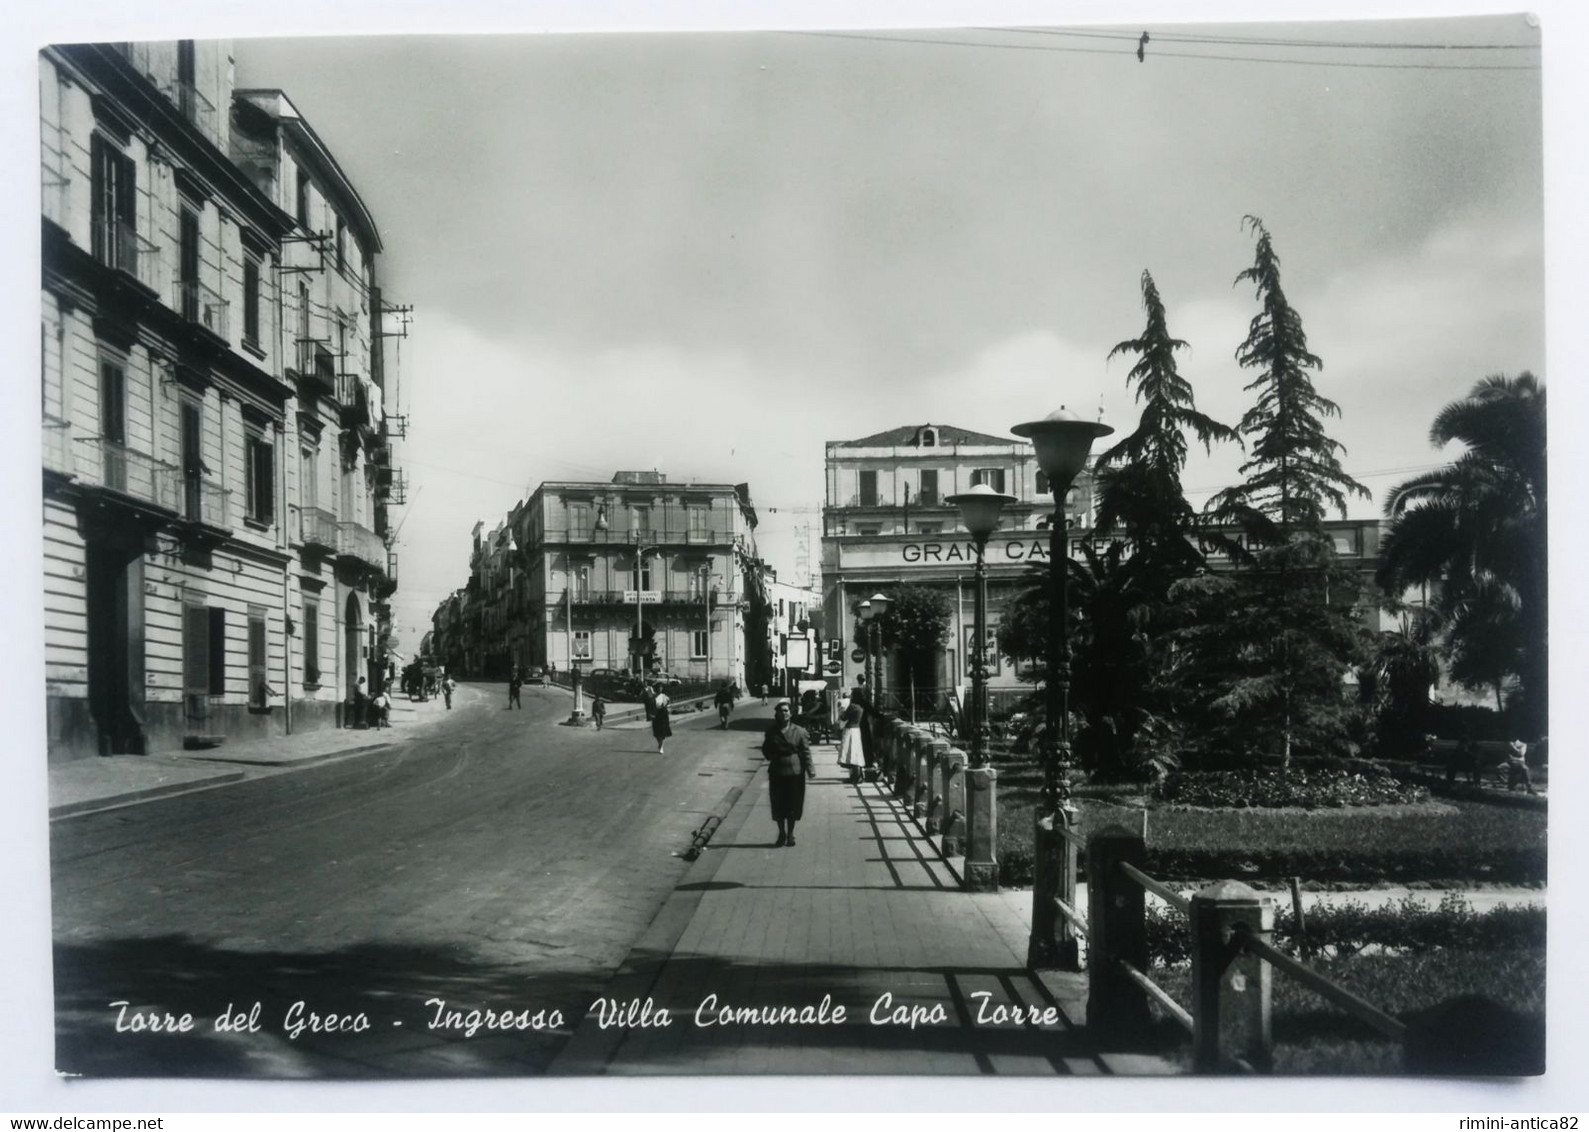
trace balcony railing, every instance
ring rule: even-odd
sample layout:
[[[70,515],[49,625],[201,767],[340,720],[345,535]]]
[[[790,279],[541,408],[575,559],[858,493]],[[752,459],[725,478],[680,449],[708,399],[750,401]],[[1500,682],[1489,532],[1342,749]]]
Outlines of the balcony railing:
[[[182,510],[179,470],[146,454],[129,449],[123,444],[98,437],[78,439],[83,449],[82,458],[77,461],[77,470],[82,482],[176,513]]]
[[[350,558],[382,570],[387,567],[387,549],[383,541],[373,530],[353,522],[343,522],[338,525],[337,553],[341,556]]]
[[[180,299],[182,316],[189,321],[201,325],[222,339],[229,339],[229,305],[216,291],[197,281],[190,280],[180,283]]]
[[[185,474],[181,476],[182,490],[182,515],[190,521],[214,528],[229,529],[233,526],[231,512],[231,493],[212,480],[196,474]]]
[[[303,338],[295,340],[295,368],[300,377],[321,384],[326,392],[335,392],[337,381],[334,357],[325,342],[317,339]]]
[[[591,527],[575,527],[568,531],[566,541],[632,547],[638,543],[647,548],[677,545],[724,546],[733,545],[735,537],[731,531],[719,529],[653,529],[637,534],[631,531],[613,530],[597,530]]]
[[[102,220],[94,224],[92,230],[92,254],[97,261],[112,269],[125,273],[147,287],[155,288],[155,272],[158,261],[156,246],[138,234],[134,225],[122,220]]]
[[[72,475],[75,470],[71,444],[71,430],[69,422],[45,416],[42,431],[42,459],[44,469],[63,475]]]
[[[370,407],[368,393],[364,382],[356,373],[339,373],[336,379],[336,397],[341,406],[344,422],[351,425],[367,424],[370,419]]]
[[[319,507],[302,508],[294,506],[290,509],[293,516],[294,525],[291,532],[296,541],[303,545],[335,551],[339,548],[338,522],[335,515]]]
[[[219,141],[218,118],[215,105],[190,82],[173,81],[165,92],[177,106],[182,115],[212,141]]]

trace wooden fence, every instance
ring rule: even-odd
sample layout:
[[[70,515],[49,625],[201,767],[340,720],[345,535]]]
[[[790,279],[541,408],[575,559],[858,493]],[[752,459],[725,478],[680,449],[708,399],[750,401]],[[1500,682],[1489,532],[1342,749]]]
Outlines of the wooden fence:
[[[1143,871],[1146,853],[1143,835],[1114,825],[1084,839],[1065,823],[1039,822],[1036,888],[1052,911],[1051,919],[1034,918],[1034,938],[1047,932],[1048,953],[1061,957],[1053,965],[1077,968],[1075,938],[1087,941],[1088,999],[1086,1025],[1101,1049],[1137,1049],[1150,1039],[1152,1001],[1192,1036],[1194,1071],[1264,1073],[1272,1069],[1271,993],[1273,973],[1298,981],[1332,1004],[1398,1043],[1408,1043],[1409,1026],[1335,983],[1273,945],[1274,907],[1270,898],[1235,880],[1217,881],[1187,898]],[[1149,977],[1145,897],[1150,893],[1189,919],[1192,977],[1191,1006],[1181,1004]],[[1087,905],[1085,915],[1074,905],[1078,851],[1086,851]]]

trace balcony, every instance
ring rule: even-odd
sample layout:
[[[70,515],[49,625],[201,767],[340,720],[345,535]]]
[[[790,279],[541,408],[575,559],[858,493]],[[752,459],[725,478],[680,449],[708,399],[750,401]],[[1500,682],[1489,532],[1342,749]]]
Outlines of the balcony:
[[[343,423],[350,427],[368,425],[371,419],[369,398],[364,381],[355,373],[339,373],[336,377],[336,398],[340,404]]]
[[[63,476],[72,476],[75,471],[71,443],[71,428],[69,422],[45,416],[42,431],[42,460],[44,470]]]
[[[168,84],[164,92],[176,105],[180,113],[203,134],[213,142],[219,143],[217,108],[191,83],[178,80]]]
[[[158,263],[157,249],[152,243],[138,234],[134,225],[126,221],[101,219],[92,225],[92,254],[97,261],[110,269],[124,273],[146,287],[156,289],[155,273]]]
[[[317,387],[314,391],[327,395],[336,393],[337,379],[334,356],[330,351],[327,343],[321,340],[309,338],[300,338],[295,341],[294,363],[293,368],[301,383]]]
[[[648,548],[681,545],[716,546],[730,546],[736,541],[732,531],[716,529],[699,529],[691,530],[677,529],[649,530],[638,533],[618,530],[601,530],[586,527],[570,529],[564,541],[570,542],[632,548],[638,543]],[[549,532],[550,541],[557,541],[555,532]]]
[[[353,522],[338,523],[336,551],[338,555],[384,572],[388,558],[387,549],[382,539],[373,530]]]
[[[175,514],[182,511],[182,496],[179,470],[146,454],[129,449],[123,444],[99,437],[78,439],[82,451],[75,467],[81,483]]]
[[[319,507],[302,508],[291,505],[290,510],[291,522],[290,537],[303,546],[336,552],[339,546],[338,522],[334,514]]]
[[[229,531],[233,525],[230,507],[232,493],[209,478],[194,474],[185,474],[181,476],[182,494],[181,515],[191,523],[219,531]]]
[[[200,325],[223,340],[229,340],[229,304],[214,290],[195,280],[184,280],[179,287],[181,316],[188,321]]]

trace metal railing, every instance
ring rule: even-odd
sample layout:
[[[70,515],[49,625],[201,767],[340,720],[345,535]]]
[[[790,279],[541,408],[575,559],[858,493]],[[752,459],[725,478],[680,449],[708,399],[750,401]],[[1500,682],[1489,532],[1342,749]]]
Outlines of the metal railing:
[[[1151,1042],[1151,1001],[1192,1037],[1195,1071],[1263,1073],[1272,1069],[1271,981],[1276,970],[1398,1044],[1408,1042],[1409,1026],[1273,945],[1273,900],[1238,881],[1218,881],[1187,897],[1142,870],[1147,850],[1142,834],[1113,825],[1082,839],[1062,814],[1059,823],[1044,817],[1038,827],[1030,965],[1080,967],[1075,939],[1087,940],[1088,997],[1086,1022],[1091,1038],[1103,1049],[1134,1048]],[[1192,1001],[1189,1009],[1149,976],[1146,897],[1149,893],[1186,917],[1190,924]],[[1085,850],[1088,884],[1085,914],[1075,905],[1077,850]]]
[[[75,470],[71,441],[71,422],[46,416],[43,420],[42,435],[42,460],[44,469],[64,475],[72,475]]]
[[[387,549],[384,542],[376,532],[356,522],[341,522],[338,526],[337,554],[351,558],[384,571],[387,564]]]
[[[83,458],[77,461],[77,473],[83,482],[176,513],[182,510],[179,470],[148,455],[128,448],[123,444],[100,437],[89,437],[76,440],[83,450]]]
[[[638,533],[620,530],[598,530],[591,527],[573,527],[566,532],[565,540],[571,542],[633,547],[637,541],[649,550],[656,547],[684,544],[702,546],[729,546],[735,542],[735,535],[730,531],[716,528],[691,530],[669,528],[648,530]],[[556,541],[556,532],[548,532],[549,540]]]
[[[367,423],[370,418],[370,400],[367,385],[357,373],[338,373],[336,377],[336,397],[342,408],[343,417],[345,422],[356,424]]]
[[[177,106],[182,115],[212,141],[219,142],[218,117],[215,105],[191,83],[174,80],[168,84],[164,92]]]
[[[182,489],[182,514],[188,520],[212,527],[230,529],[233,524],[231,513],[231,492],[221,487],[219,483],[199,475],[185,474],[181,477]]]
[[[107,267],[125,273],[151,289],[156,288],[155,273],[158,261],[157,249],[153,243],[139,235],[134,224],[120,219],[101,219],[92,226],[92,254],[96,260]]]
[[[187,320],[198,324],[223,339],[229,339],[229,304],[215,290],[196,280],[185,280],[180,283],[179,288],[181,314]]]
[[[319,382],[329,391],[334,390],[336,385],[335,359],[325,342],[319,339],[302,338],[295,340],[294,368],[301,377]]]

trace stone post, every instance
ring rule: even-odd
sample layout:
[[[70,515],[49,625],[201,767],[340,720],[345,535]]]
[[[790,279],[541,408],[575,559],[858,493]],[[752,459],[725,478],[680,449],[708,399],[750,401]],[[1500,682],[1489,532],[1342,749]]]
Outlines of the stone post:
[[[937,836],[943,829],[945,814],[944,770],[951,746],[946,739],[934,737],[929,740],[928,773],[925,780],[927,787],[926,833],[930,836]]]
[[[942,836],[942,852],[946,857],[963,856],[966,846],[967,806],[964,772],[968,756],[961,750],[951,747],[942,761],[943,784],[942,788],[943,814],[940,825]]]
[[[1241,882],[1225,880],[1206,887],[1190,898],[1190,918],[1192,953],[1192,1013],[1194,1021],[1193,1060],[1197,1072],[1231,1072],[1238,1057],[1260,1073],[1271,1068],[1271,970],[1266,962],[1242,952],[1233,938],[1237,925],[1244,925],[1266,942],[1272,933],[1274,914],[1272,902]]]
[[[931,736],[928,732],[913,728],[911,732],[911,747],[912,787],[910,798],[912,814],[920,824],[925,822],[930,788],[928,762],[931,751]]]
[[[911,750],[909,742],[909,726],[904,721],[895,719],[891,726],[891,753],[893,776],[893,789],[896,797],[908,803],[911,796]]]
[[[967,821],[965,871],[965,885],[973,891],[998,891],[998,869],[996,857],[997,833],[997,771],[989,767],[968,768],[963,772],[967,799]]]
[[[1080,971],[1080,952],[1076,930],[1059,913],[1054,904],[1055,896],[1076,908],[1076,875],[1078,855],[1075,846],[1060,833],[1060,828],[1068,828],[1074,814],[1062,809],[1057,817],[1037,815],[1034,825],[1034,864],[1033,903],[1027,962],[1029,968]]]
[[[1146,996],[1122,971],[1118,962],[1123,960],[1144,973],[1148,964],[1144,889],[1121,873],[1119,863],[1126,862],[1141,868],[1145,859],[1145,846],[1142,836],[1116,825],[1100,830],[1087,841],[1088,899],[1087,916],[1089,951],[1087,964],[1089,981],[1086,1017],[1089,1036],[1104,1050],[1140,1049],[1152,1023]]]

